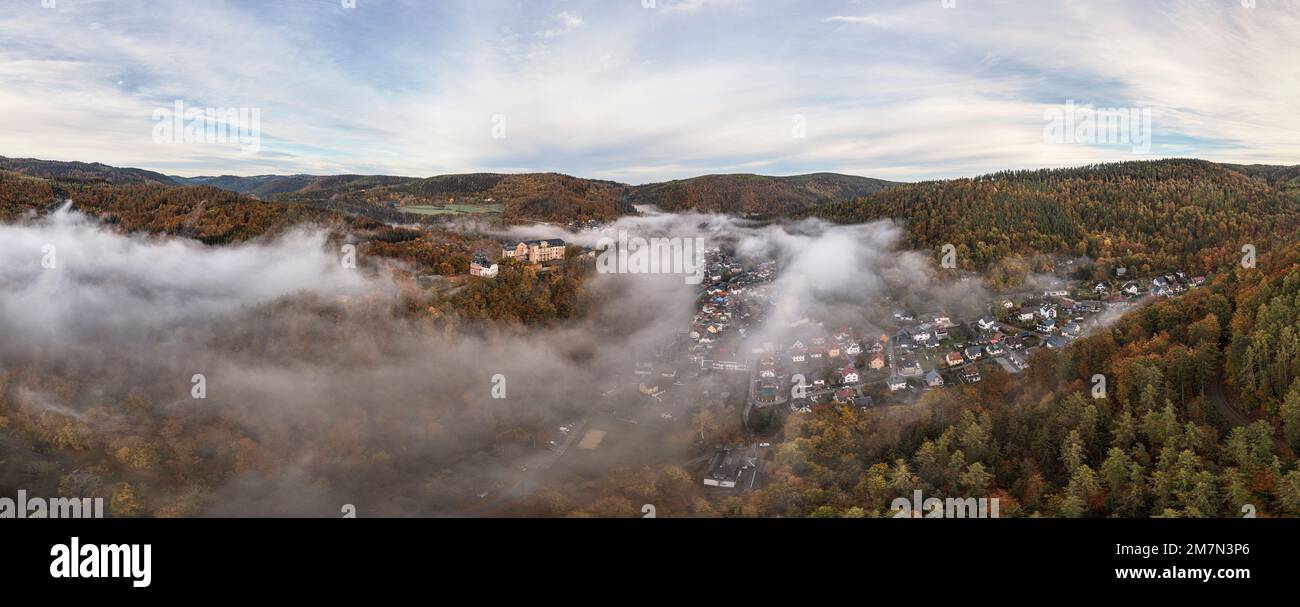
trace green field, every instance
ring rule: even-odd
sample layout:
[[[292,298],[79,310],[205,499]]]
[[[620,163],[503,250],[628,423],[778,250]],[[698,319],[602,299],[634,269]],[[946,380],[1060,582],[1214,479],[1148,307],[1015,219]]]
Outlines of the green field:
[[[499,213],[503,211],[504,205],[499,203],[481,203],[479,204],[457,204],[435,205],[414,205],[399,208],[403,212],[427,215],[449,215]]]

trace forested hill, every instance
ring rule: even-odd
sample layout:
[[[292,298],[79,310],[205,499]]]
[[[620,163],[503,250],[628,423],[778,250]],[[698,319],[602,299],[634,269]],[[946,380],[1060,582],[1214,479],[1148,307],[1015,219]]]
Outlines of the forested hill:
[[[49,161],[27,158],[9,158],[0,156],[0,169],[40,178],[55,179],[66,182],[126,184],[131,183],[154,183],[175,185],[175,181],[166,175],[141,169],[113,167],[99,163]]]
[[[653,204],[666,211],[675,212],[685,211],[716,212],[740,215],[759,215],[778,216],[787,215],[820,205],[865,196],[900,184],[883,180],[829,173],[817,173],[787,177],[776,177],[748,174],[711,175],[639,186],[631,190],[630,197],[636,204]]]
[[[608,221],[636,212],[625,199],[625,185],[604,181],[584,179],[555,173],[501,174],[480,173],[438,176],[427,178],[352,175],[320,177],[298,190],[281,194],[274,199],[351,212],[361,212],[368,208],[451,204],[500,205],[502,218],[511,223],[538,221],[565,223],[573,221]]]
[[[946,243],[958,248],[958,262],[964,269],[984,269],[1001,260],[1030,253],[1060,254],[1095,259],[1102,273],[1119,266],[1146,272],[1178,268],[1203,274],[1241,257],[1241,247],[1252,243],[1260,251],[1291,238],[1300,222],[1300,188],[1294,187],[1298,167],[1237,167],[1196,160],[1163,160],[1094,165],[1079,168],[1005,172],[982,177],[902,185],[850,201],[818,206],[803,214],[842,223],[856,223],[891,217],[905,222],[911,247],[936,251]]]
[[[1262,258],[1258,266],[1221,273],[1208,285],[1178,298],[1164,299],[1127,315],[1110,328],[1079,339],[1065,351],[1039,350],[1032,356],[1029,370],[1015,377],[996,369],[978,384],[926,392],[916,406],[893,410],[824,405],[790,416],[784,430],[784,440],[766,473],[772,482],[763,490],[722,503],[721,510],[754,516],[815,517],[891,516],[890,501],[920,489],[926,497],[986,496],[999,498],[1001,516],[1132,517],[1183,517],[1300,516],[1300,282],[1300,243]],[[1095,392],[1098,374],[1106,379],[1103,392]]]
[[[440,175],[428,178],[381,175],[286,175],[177,177],[139,169],[113,167],[96,163],[0,158],[0,169],[63,182],[121,184],[152,183],[167,185],[213,187],[267,201],[287,202],[392,223],[422,221],[421,215],[400,212],[403,207],[451,204],[494,207],[508,223],[611,221],[621,216],[635,214],[634,204],[651,204],[668,211],[718,212],[754,216],[784,216],[824,204],[862,197],[898,184],[881,180],[829,173],[779,177],[745,174],[709,175],[688,179],[635,186],[605,180],[589,179],[556,173],[477,173]]]

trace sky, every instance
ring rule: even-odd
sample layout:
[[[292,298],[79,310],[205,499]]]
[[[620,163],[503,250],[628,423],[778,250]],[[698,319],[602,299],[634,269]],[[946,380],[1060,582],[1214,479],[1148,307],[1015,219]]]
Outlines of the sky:
[[[181,176],[372,173],[420,176],[450,173],[551,171],[639,184],[711,173],[795,174],[828,171],[904,181],[970,176],[1001,170],[1168,157],[1195,157],[1234,163],[1300,164],[1300,0],[495,0],[346,0],[0,0],[0,155],[134,166]],[[159,138],[158,126],[178,100],[188,107],[257,110],[257,145]],[[1120,108],[1150,117],[1150,144],[1111,141],[1048,136],[1051,117],[1073,103],[1075,108]]]

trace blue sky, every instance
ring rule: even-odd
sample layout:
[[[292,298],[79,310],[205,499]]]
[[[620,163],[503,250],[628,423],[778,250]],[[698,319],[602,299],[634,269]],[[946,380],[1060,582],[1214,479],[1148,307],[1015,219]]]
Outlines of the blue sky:
[[[474,171],[551,171],[637,183],[719,172],[795,173],[833,171],[907,181],[973,175],[997,170],[1173,156],[1248,163],[1300,164],[1300,43],[1300,0],[1258,0],[1254,9],[1237,0],[957,0],[951,9],[938,0],[653,0],[555,0],[499,1],[357,0],[354,9],[337,0],[57,0],[47,9],[40,0],[0,0],[0,155],[103,162],[179,174],[368,173],[419,175]],[[1044,138],[1044,112],[1072,101],[1081,106],[1151,108],[1154,134],[1147,154],[1125,146],[1053,143]],[[159,144],[153,141],[153,111],[179,100],[191,107],[259,108],[261,145],[255,154],[224,143]],[[493,137],[493,125],[504,123],[504,137]]]

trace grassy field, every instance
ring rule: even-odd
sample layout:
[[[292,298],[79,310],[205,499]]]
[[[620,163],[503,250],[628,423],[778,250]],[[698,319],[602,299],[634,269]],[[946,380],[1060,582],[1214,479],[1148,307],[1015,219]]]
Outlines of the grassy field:
[[[505,205],[497,203],[482,203],[480,204],[457,204],[435,205],[414,205],[399,208],[403,212],[427,215],[446,215],[501,213]]]

